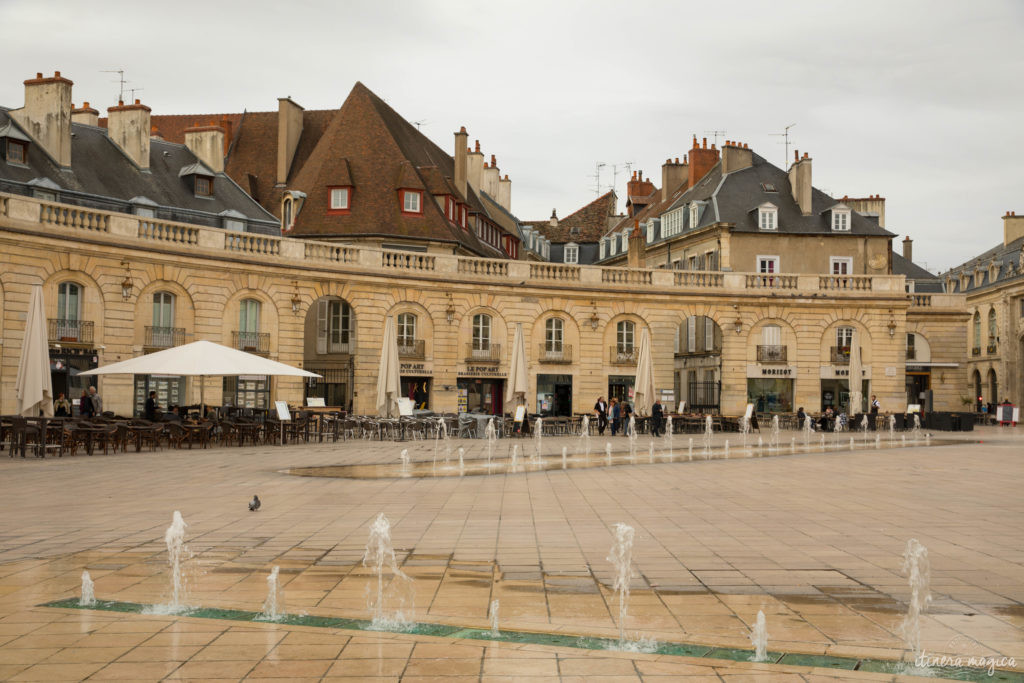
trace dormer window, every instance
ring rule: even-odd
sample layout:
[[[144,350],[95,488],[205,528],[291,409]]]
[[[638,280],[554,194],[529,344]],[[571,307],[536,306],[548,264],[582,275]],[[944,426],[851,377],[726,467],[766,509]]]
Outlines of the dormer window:
[[[579,261],[579,246],[575,243],[567,243],[564,248],[564,256],[563,261],[567,264],[577,264]]]
[[[145,196],[136,196],[129,201],[132,207],[132,213],[137,216],[148,218],[153,218],[156,214],[157,204]]]
[[[851,228],[851,210],[843,205],[839,205],[831,210],[832,219],[832,230],[837,232],[841,231],[848,232]]]
[[[655,230],[655,223],[654,219],[649,219],[646,224],[646,242],[651,244],[654,240]]]
[[[30,139],[10,122],[0,129],[0,152],[2,152],[4,160],[10,164],[14,164],[23,165],[27,164],[27,149]]]
[[[31,193],[34,198],[53,202],[57,201],[58,191],[62,188],[49,178],[34,178],[26,184],[32,188]]]
[[[758,226],[760,230],[771,231],[777,230],[778,226],[778,210],[776,206],[770,203],[765,203],[758,207]]]
[[[690,228],[696,228],[699,224],[701,212],[701,206],[699,202],[692,202],[690,206]]]
[[[195,176],[195,195],[203,197],[209,197],[213,196],[213,179],[205,176]]]
[[[604,238],[602,238],[599,244],[599,258],[603,260],[606,256],[607,246],[607,240]]]
[[[208,198],[214,196],[214,173],[201,162],[197,162],[182,168],[179,172],[179,177],[186,179],[186,182],[191,182],[193,191],[195,196]]]
[[[17,140],[7,139],[6,144],[6,159],[8,163],[25,164],[27,147],[26,143]]]
[[[463,229],[468,229],[467,210],[466,206],[460,204],[459,209],[459,223]]]
[[[422,214],[422,191],[414,190],[402,189],[400,193],[402,212],[408,214]]]
[[[329,199],[328,209],[329,213],[348,213],[350,209],[351,193],[351,188],[346,185],[341,187],[328,187]]]
[[[281,213],[282,219],[281,228],[282,232],[288,232],[293,229],[296,218],[301,209],[306,197],[305,193],[293,190],[289,190],[284,193],[282,200],[282,208]]]
[[[236,210],[230,209],[224,211],[219,214],[222,220],[222,225],[225,230],[236,232],[245,232],[245,227],[246,223],[244,214]]]

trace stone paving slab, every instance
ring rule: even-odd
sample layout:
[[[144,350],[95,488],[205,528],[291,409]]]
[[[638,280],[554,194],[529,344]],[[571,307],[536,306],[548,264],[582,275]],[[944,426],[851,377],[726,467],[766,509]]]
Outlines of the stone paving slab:
[[[418,620],[486,628],[489,600],[500,599],[503,627],[610,637],[619,633],[608,556],[611,526],[620,521],[636,527],[633,591],[627,630],[650,637],[722,647],[749,647],[747,632],[759,608],[767,613],[771,648],[795,653],[900,659],[905,653],[897,628],[910,593],[898,558],[908,538],[916,537],[930,550],[933,602],[924,619],[922,640],[930,652],[1024,657],[1024,500],[1020,497],[1022,430],[982,429],[960,437],[962,445],[817,453],[750,458],[732,441],[730,460],[644,463],[646,439],[640,436],[637,465],[441,479],[319,479],[282,474],[289,467],[396,462],[402,447],[418,462],[444,458],[445,446],[431,443],[354,442],[305,446],[166,451],[41,460],[0,457],[0,677],[15,680],[106,678],[380,677],[386,680],[528,677],[722,680],[745,676],[803,680],[847,674],[803,667],[622,653],[601,654],[489,643],[472,644],[420,636],[341,631],[313,634],[300,627],[211,623],[186,618],[66,612],[34,606],[76,593],[82,569],[90,569],[100,598],[154,603],[166,595],[168,579],[163,534],[176,508],[187,520],[192,603],[210,607],[257,610],[265,595],[267,570],[280,564],[287,610],[365,619],[368,571],[359,566],[370,520],[380,511],[390,517],[397,556],[415,582]],[[544,440],[545,453],[574,452],[576,439],[554,436]],[[482,441],[451,441],[469,460],[486,458]],[[593,451],[626,451],[626,440],[593,438]],[[517,666],[513,655],[523,649],[548,662]],[[258,514],[244,507],[254,492],[265,502]],[[891,675],[849,672],[852,678],[891,680]],[[689,437],[676,436],[674,454],[686,453]],[[431,644],[434,656],[412,657],[420,644]],[[428,663],[448,659],[466,660],[450,668]],[[344,656],[361,652],[358,645],[378,649],[368,657]],[[352,669],[343,665],[347,659],[366,660]],[[533,442],[516,441],[525,455]]]

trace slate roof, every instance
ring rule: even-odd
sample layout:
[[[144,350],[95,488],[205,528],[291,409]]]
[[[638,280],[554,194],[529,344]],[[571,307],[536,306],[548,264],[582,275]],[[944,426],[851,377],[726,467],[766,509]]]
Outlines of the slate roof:
[[[216,215],[228,210],[237,211],[248,219],[261,222],[259,232],[279,232],[277,219],[266,211],[223,173],[214,175],[212,198],[196,196],[190,184],[178,175],[181,170],[198,163],[196,156],[182,145],[158,140],[150,140],[150,168],[144,171],[138,168],[108,136],[106,129],[73,122],[72,127],[72,165],[70,169],[60,169],[35,141],[28,145],[27,162],[24,166],[0,162],[0,180],[26,185],[34,180],[45,178],[67,193],[61,200],[102,209],[126,211],[130,208],[126,203],[136,197],[145,197],[159,205],[158,217],[221,227],[221,221]],[[16,126],[6,109],[0,109],[0,129],[9,124]],[[14,185],[4,184],[6,191],[13,191]]]
[[[1020,237],[1007,244],[1001,243],[966,262],[949,270],[939,276],[947,279],[949,292],[970,292],[1024,277],[1024,237]],[[966,287],[961,287],[960,276],[965,273],[969,276]],[[994,278],[990,277],[989,268],[993,263],[998,267]]]
[[[892,275],[904,275],[908,281],[914,281],[914,291],[924,293],[940,293],[944,291],[944,284],[938,276],[915,264],[894,251],[892,257]]]
[[[559,244],[571,242],[580,243],[597,243],[607,230],[608,218],[614,214],[617,199],[614,191],[609,191],[565,218],[560,219],[557,226],[551,226],[549,220],[527,221],[522,223],[537,230],[547,239],[554,244]],[[579,228],[579,234],[572,234],[572,228]]]

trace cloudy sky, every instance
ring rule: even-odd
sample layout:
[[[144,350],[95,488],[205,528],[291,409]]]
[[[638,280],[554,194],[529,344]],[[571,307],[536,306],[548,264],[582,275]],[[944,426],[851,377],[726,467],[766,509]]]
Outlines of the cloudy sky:
[[[618,164],[616,191],[623,197],[627,163],[659,182],[662,161],[686,153],[693,135],[741,140],[779,166],[786,158],[779,134],[791,123],[792,146],[814,158],[814,185],[836,196],[880,194],[887,198],[887,228],[914,239],[915,260],[939,272],[999,243],[1005,210],[1024,211],[1023,49],[1024,5],[1020,0],[840,2],[531,2],[324,2],[160,3],[114,0],[88,4],[63,0],[0,0],[4,78],[0,83],[0,105],[22,106],[24,78],[59,70],[74,81],[74,100],[104,109],[117,101],[116,75],[101,71],[119,68],[154,114],[276,110],[276,98],[288,95],[308,109],[339,107],[355,81],[362,81],[445,149],[452,149],[452,132],[463,124],[513,181],[513,211],[522,219],[547,218],[554,207],[562,217],[595,198],[595,164],[602,162],[600,190],[610,188]]]

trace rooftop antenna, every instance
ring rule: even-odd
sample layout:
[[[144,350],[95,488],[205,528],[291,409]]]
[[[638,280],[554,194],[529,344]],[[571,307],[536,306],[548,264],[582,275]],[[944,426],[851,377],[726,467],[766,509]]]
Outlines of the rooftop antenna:
[[[601,185],[600,181],[601,173],[601,169],[608,165],[603,162],[595,162],[595,174],[589,177],[594,178],[594,188],[595,194],[600,195],[601,193]]]
[[[788,152],[790,141],[789,130],[796,125],[796,123],[788,125],[784,128],[784,132],[780,134],[779,133],[769,134],[773,136],[784,137],[785,154],[783,166],[784,169],[789,162],[789,156]]]
[[[135,93],[144,89],[145,88],[138,87],[140,88],[130,88],[129,90],[130,96],[130,100],[128,101],[134,102],[135,100]]]
[[[414,121],[412,124],[416,126],[419,131],[421,127],[421,125],[428,123],[428,120],[421,120],[417,121]]]
[[[625,166],[627,176],[629,176],[632,166],[634,162],[622,162],[622,163],[613,165],[613,182],[611,188],[614,190],[617,186],[617,178],[619,174],[619,169]]]
[[[706,135],[712,135],[714,138],[714,144],[718,147],[718,137],[723,136],[728,132],[725,130],[707,130],[703,132]]]
[[[119,83],[119,89],[118,102],[124,102],[123,92],[124,93],[126,83],[129,83],[124,78],[124,69],[115,69],[113,70],[101,70],[102,73],[115,73],[119,75],[117,82]]]

